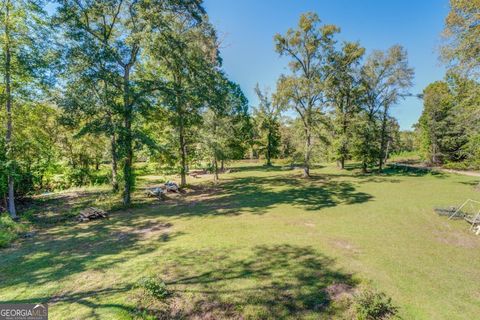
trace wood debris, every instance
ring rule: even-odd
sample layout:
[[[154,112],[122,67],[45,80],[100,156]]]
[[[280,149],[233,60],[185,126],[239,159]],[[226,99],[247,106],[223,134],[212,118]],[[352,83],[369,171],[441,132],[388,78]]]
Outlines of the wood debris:
[[[77,218],[77,221],[82,222],[86,222],[92,220],[107,218],[109,218],[108,217],[107,213],[103,210],[98,208],[93,207],[89,207],[81,211]]]

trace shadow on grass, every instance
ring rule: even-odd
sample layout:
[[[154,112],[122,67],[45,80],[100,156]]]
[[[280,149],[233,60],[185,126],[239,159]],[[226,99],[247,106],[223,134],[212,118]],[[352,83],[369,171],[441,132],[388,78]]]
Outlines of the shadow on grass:
[[[108,199],[114,196],[112,192],[107,190],[94,190],[82,191],[69,191],[30,199],[20,207],[24,219],[25,218],[36,227],[48,227],[60,223],[72,221],[81,209],[91,206],[97,202]],[[28,214],[30,212],[33,214]]]
[[[336,181],[327,176],[317,176],[310,179],[302,179],[289,175],[278,175],[266,177],[252,177],[234,178],[230,180],[223,180],[219,187],[205,190],[196,201],[189,194],[186,199],[191,201],[168,202],[154,209],[150,214],[173,216],[230,215],[235,215],[248,212],[262,214],[274,206],[285,204],[299,207],[309,211],[316,211],[341,204],[348,205],[366,202],[372,199],[371,195],[358,191],[353,183],[346,181]]]
[[[344,306],[335,303],[340,294],[352,292],[358,282],[351,275],[335,267],[335,261],[308,246],[283,245],[257,246],[243,256],[223,249],[212,250],[164,249],[164,256],[168,257],[169,264],[155,264],[151,269],[159,278],[164,279],[172,295],[165,301],[145,306],[137,300],[133,283],[115,287],[71,292],[67,290],[56,296],[40,296],[3,302],[28,303],[48,302],[50,304],[59,303],[75,303],[90,308],[94,314],[102,308],[117,309],[134,314],[139,310],[146,310],[157,319],[243,319],[246,314],[255,319],[274,319],[312,317],[327,317],[339,314]],[[111,303],[110,296],[122,294],[125,302],[118,301]],[[68,269],[73,273],[75,269]],[[334,288],[341,288],[340,292]]]
[[[232,258],[227,252],[197,251],[177,251],[166,253],[174,257],[172,264],[167,267],[168,274],[175,274],[166,284],[174,293],[174,298],[177,302],[177,309],[149,310],[160,318],[204,318],[207,312],[215,319],[226,318],[241,319],[244,313],[254,313],[256,318],[277,319],[307,316],[331,315],[339,311],[332,307],[332,299],[339,298],[328,291],[334,286],[340,286],[349,292],[358,284],[350,275],[334,267],[335,261],[323,255],[310,247],[286,245],[260,246],[254,247],[246,258]],[[179,303],[178,300],[186,296],[190,299]],[[162,272],[158,276],[164,276]]]
[[[143,216],[128,214],[129,212],[109,220],[99,220],[91,222],[42,230],[32,237],[23,241],[20,246],[2,251],[2,262],[0,266],[0,293],[5,287],[24,286],[31,286],[51,284],[87,270],[100,271],[127,261],[132,258],[147,254],[158,249],[163,243],[182,235],[182,232],[174,232],[170,230],[171,224],[147,219]]]

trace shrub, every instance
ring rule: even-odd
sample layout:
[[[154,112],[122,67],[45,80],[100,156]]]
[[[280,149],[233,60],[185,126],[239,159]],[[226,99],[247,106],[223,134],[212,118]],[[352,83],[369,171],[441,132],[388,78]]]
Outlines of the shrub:
[[[154,277],[144,277],[139,280],[137,286],[138,287],[143,289],[145,293],[146,293],[159,300],[166,298],[170,293],[167,288],[167,285],[161,280]]]
[[[356,316],[358,320],[381,320],[388,319],[397,314],[398,308],[392,304],[391,298],[386,296],[383,292],[379,292],[368,289],[364,289],[354,297],[354,307]]]
[[[14,221],[6,214],[0,214],[0,248],[8,246],[11,242],[17,238],[20,232],[24,231],[24,226]]]

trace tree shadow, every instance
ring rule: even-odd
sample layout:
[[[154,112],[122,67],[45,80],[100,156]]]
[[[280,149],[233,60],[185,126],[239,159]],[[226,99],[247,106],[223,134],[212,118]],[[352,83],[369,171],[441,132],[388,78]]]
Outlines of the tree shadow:
[[[44,285],[51,284],[87,270],[103,270],[127,261],[132,258],[147,254],[158,249],[163,243],[174,239],[183,233],[171,231],[172,224],[146,219],[143,215],[128,213],[115,215],[115,219],[99,220],[68,226],[61,226],[54,228],[42,229],[31,238],[25,239],[14,247],[2,251],[2,262],[0,266],[0,292],[6,287]]]
[[[28,221],[37,227],[50,227],[56,224],[71,221],[81,209],[91,206],[97,202],[108,199],[114,196],[110,190],[80,190],[78,191],[70,191],[35,197],[30,199],[19,208],[22,213],[22,216],[25,217],[25,212],[32,212],[35,214],[27,215],[26,217]]]
[[[381,173],[389,176],[404,176],[413,177],[432,176],[438,178],[445,178],[446,176],[444,172],[432,170],[428,168],[420,167],[405,166],[391,165],[387,165],[387,167],[383,169]]]
[[[478,187],[480,183],[480,180],[474,180],[470,181],[464,181],[458,182],[458,183],[474,187]]]
[[[195,195],[189,195],[175,201],[167,201],[162,205],[152,209],[151,214],[171,216],[191,217],[202,215],[236,215],[249,212],[259,214],[263,214],[273,207],[283,204],[289,204],[310,211],[317,211],[322,209],[339,205],[351,205],[366,202],[374,198],[369,194],[358,191],[353,183],[346,181],[336,181],[327,175],[315,176],[310,179],[302,179],[292,175],[282,175],[263,177],[247,177],[225,180],[217,187],[210,188],[206,187],[204,192],[197,190]]]
[[[246,258],[233,258],[228,252],[194,251],[177,251],[168,253],[175,257],[171,265],[158,274],[164,279],[164,274],[174,274],[166,283],[175,294],[170,298],[178,307],[174,310],[169,308],[157,310],[153,307],[149,310],[159,318],[205,318],[206,309],[213,319],[222,318],[228,312],[231,319],[242,319],[245,313],[255,312],[255,317],[265,319],[300,318],[304,316],[315,317],[338,313],[332,303],[339,297],[329,290],[334,286],[341,286],[346,293],[351,293],[357,282],[352,276],[336,268],[334,260],[323,255],[310,247],[286,245],[255,246]],[[188,297],[188,301],[178,301]]]

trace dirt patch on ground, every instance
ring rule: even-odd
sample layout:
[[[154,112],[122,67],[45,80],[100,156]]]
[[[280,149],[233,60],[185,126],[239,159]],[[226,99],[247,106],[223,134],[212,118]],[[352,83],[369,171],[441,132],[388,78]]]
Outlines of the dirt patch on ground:
[[[170,223],[157,222],[154,221],[150,222],[146,222],[140,226],[134,227],[122,228],[121,231],[115,231],[110,233],[110,236],[118,241],[122,241],[131,239],[135,237],[143,240],[151,238],[155,236],[159,236],[162,241],[166,241],[169,237],[168,233],[173,225]]]
[[[349,253],[353,254],[357,254],[361,253],[361,249],[356,246],[349,241],[344,239],[332,239],[331,241],[330,239],[330,244],[335,248],[340,249]]]
[[[445,244],[463,248],[475,248],[480,247],[480,236],[478,240],[473,236],[460,232],[450,230],[446,231],[435,231],[435,237],[438,242]]]
[[[159,231],[162,231],[171,227],[173,225],[170,223],[160,223],[152,225],[142,228],[133,230],[131,233],[136,234],[146,234]]]
[[[138,303],[137,310],[153,316],[157,319],[181,319],[204,320],[213,320],[224,319],[241,320],[245,319],[238,313],[234,304],[197,297],[190,297],[190,300],[177,295],[175,295],[162,302],[153,300],[140,296],[135,297]]]
[[[328,295],[330,300],[337,301],[344,299],[344,298],[352,296],[354,289],[353,287],[347,284],[343,283],[336,283],[328,286],[325,290],[325,291]]]

